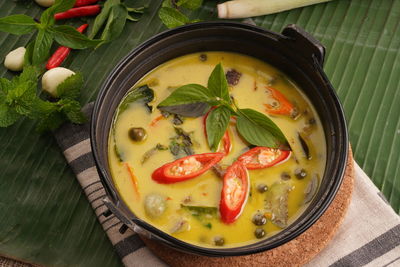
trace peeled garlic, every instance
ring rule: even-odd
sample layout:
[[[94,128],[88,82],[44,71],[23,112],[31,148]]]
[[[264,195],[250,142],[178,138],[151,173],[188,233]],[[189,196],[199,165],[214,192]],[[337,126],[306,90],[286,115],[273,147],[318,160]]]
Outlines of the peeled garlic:
[[[49,7],[53,5],[55,2],[55,0],[35,0],[35,2],[41,6],[45,7]]]
[[[68,69],[61,67],[56,67],[45,72],[42,78],[42,89],[54,97],[58,97],[57,91],[57,87],[64,81],[69,77],[75,74],[76,73]]]
[[[26,50],[24,47],[20,47],[8,53],[6,57],[4,62],[4,66],[8,69],[14,71],[21,71],[23,68],[24,62],[24,58]]]

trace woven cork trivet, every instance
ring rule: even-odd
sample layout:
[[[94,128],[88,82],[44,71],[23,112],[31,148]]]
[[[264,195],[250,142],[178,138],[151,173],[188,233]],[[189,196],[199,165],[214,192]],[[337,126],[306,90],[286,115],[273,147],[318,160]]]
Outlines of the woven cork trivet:
[[[293,240],[283,245],[271,250],[251,255],[232,257],[210,257],[187,254],[167,247],[160,243],[153,240],[142,238],[150,250],[169,265],[174,266],[230,266],[228,267],[240,266],[301,266],[307,263],[321,251],[329,242],[333,237],[343,220],[350,203],[354,182],[354,166],[352,153],[350,150],[344,180],[338,192],[330,206],[317,222],[305,232]]]

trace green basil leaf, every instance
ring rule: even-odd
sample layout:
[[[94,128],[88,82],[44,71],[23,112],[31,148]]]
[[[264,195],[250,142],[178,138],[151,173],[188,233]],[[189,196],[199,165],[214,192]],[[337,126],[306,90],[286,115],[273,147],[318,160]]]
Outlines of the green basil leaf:
[[[0,31],[6,32],[17,35],[27,34],[27,33],[31,32],[36,29],[36,24],[37,24],[31,17],[24,15],[20,14],[22,15],[13,15],[1,18],[0,19]]]
[[[54,7],[55,11],[55,13],[58,13],[66,11],[72,8],[75,4],[76,0],[56,0],[54,5],[51,7]]]
[[[197,117],[202,116],[209,110],[211,106],[210,105],[206,103],[198,102],[199,103],[195,103],[179,105],[168,106],[158,107],[161,111],[165,111],[169,113],[174,114],[180,115],[186,117]]]
[[[109,42],[116,39],[121,33],[122,32],[125,25],[128,14],[128,12],[125,6],[121,4],[117,5],[114,5],[111,9],[110,14],[108,18],[107,23],[101,36],[101,40],[105,42]]]
[[[81,89],[84,83],[83,77],[81,73],[77,73],[71,76],[70,76],[66,79],[60,84],[58,85],[57,90],[57,94],[59,98],[67,99],[75,99],[79,97]]]
[[[35,40],[35,44],[33,50],[32,62],[35,66],[36,65],[43,63],[49,56],[50,51],[53,41],[53,34],[46,29],[40,29]]]
[[[120,4],[120,0],[110,0],[106,1],[103,7],[101,12],[97,15],[90,32],[89,37],[91,39],[93,39],[103,26],[109,16],[111,9],[113,6],[118,5]]]
[[[216,151],[221,140],[229,124],[231,114],[230,110],[223,106],[220,106],[211,110],[207,117],[206,122],[206,126],[207,138],[209,146],[212,151]]]
[[[222,66],[220,62],[214,69],[211,74],[208,81],[208,87],[211,92],[216,96],[221,98],[229,103],[231,102],[228,89],[228,86],[225,74]]]
[[[201,7],[203,0],[178,0],[176,4],[177,4],[177,6],[183,7],[191,10],[195,10]]]
[[[33,55],[34,46],[35,42],[33,41],[30,41],[26,47],[26,51],[24,57],[24,67],[32,65],[32,61]]]
[[[218,103],[213,95],[208,88],[197,84],[190,84],[179,87],[175,90],[165,99],[157,106],[159,107],[170,106],[174,106],[201,102],[204,103],[214,104]]]
[[[130,104],[135,102],[140,101],[143,103],[148,103],[154,100],[154,91],[146,85],[135,88],[129,92],[123,100],[118,109],[118,116],[128,108]]]
[[[260,146],[264,146],[268,147],[277,148],[288,149],[288,143],[284,135],[279,128],[273,121],[263,114],[257,111],[250,109],[238,109],[237,128],[242,137],[248,142],[253,145]]]
[[[83,49],[96,46],[97,45],[102,41],[98,40],[92,40],[77,31],[74,27],[65,25],[61,25],[63,26],[59,26],[51,27],[51,30],[54,35],[54,38],[56,42],[63,46],[69,47],[73,49]]]
[[[41,25],[45,28],[48,26],[54,25],[55,21],[54,16],[57,13],[63,12],[68,10],[72,8],[77,0],[56,0],[54,4],[43,12],[40,19]]]
[[[161,7],[158,13],[159,17],[164,24],[169,28],[172,28],[184,25],[190,22],[189,18],[188,17],[177,10],[173,8],[169,7]]]

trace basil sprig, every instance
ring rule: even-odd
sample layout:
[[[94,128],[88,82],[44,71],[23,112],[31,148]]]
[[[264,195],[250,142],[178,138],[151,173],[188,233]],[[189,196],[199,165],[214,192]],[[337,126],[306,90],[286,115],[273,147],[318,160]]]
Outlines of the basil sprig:
[[[114,40],[119,37],[122,32],[127,20],[134,21],[138,21],[138,18],[132,16],[128,13],[140,14],[144,14],[144,7],[134,8],[129,8],[123,3],[119,0],[109,0],[105,2],[105,3],[100,14],[96,18],[90,32],[89,37],[92,39],[104,28],[101,34],[100,38],[102,41],[100,45]]]
[[[69,10],[74,6],[76,0],[56,0],[54,5],[44,11],[41,16],[39,24],[31,17],[24,15],[13,15],[1,18],[0,19],[0,31],[7,32],[13,34],[20,35],[30,33],[36,31],[37,33],[33,48],[32,57],[32,64],[36,65],[44,62],[48,58],[52,44],[55,41],[61,45],[76,49],[83,49],[96,46],[102,41],[100,40],[91,40],[71,26],[64,25],[62,26],[56,26],[54,16],[55,14]]]
[[[159,17],[163,23],[165,25],[169,28],[172,28],[184,25],[190,23],[198,22],[200,20],[190,20],[188,16],[187,16],[182,12],[182,8],[191,10],[195,10],[202,6],[203,0],[164,0],[160,9],[158,13]]]
[[[207,87],[197,84],[190,84],[179,87],[158,105],[159,110],[175,113],[179,115],[197,117],[202,116],[214,106],[215,108],[210,111],[206,121],[207,140],[210,147],[214,152],[217,149],[221,139],[228,127],[231,116],[236,116],[237,120],[236,127],[241,136],[250,144],[258,146],[265,146],[275,148],[290,149],[286,137],[275,123],[265,115],[252,109],[241,109],[234,103],[229,95],[228,85],[222,65],[218,64],[212,72],[209,78]],[[198,108],[194,113],[196,105],[204,108]]]

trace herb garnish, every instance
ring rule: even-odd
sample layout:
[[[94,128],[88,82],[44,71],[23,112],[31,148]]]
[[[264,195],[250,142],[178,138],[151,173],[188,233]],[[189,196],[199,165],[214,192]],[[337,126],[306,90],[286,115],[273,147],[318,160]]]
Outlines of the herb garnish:
[[[180,26],[191,23],[197,22],[200,20],[190,20],[184,13],[179,10],[183,8],[191,10],[195,10],[202,6],[203,0],[164,0],[158,14],[161,20],[168,28],[172,28]]]
[[[57,87],[59,99],[54,102],[44,100],[37,95],[37,79],[40,73],[36,67],[27,65],[19,76],[16,76],[11,80],[0,78],[0,127],[7,127],[13,124],[22,117],[27,117],[38,121],[37,130],[41,132],[47,130],[53,130],[57,128],[64,122],[68,120],[74,123],[84,123],[86,120],[80,109],[80,103],[75,99],[79,96],[80,90],[83,84],[83,80],[82,75],[78,73],[69,77]]]
[[[289,146],[285,136],[276,124],[265,115],[252,109],[240,109],[234,102],[229,95],[228,85],[222,65],[218,64],[212,72],[209,78],[207,87],[197,84],[190,84],[179,87],[157,106],[162,111],[166,111],[187,117],[189,112],[193,118],[204,115],[213,106],[217,107],[209,112],[206,122],[206,128],[209,146],[214,151],[217,149],[218,145],[228,126],[231,116],[235,116],[237,119],[236,127],[241,136],[248,142],[253,145],[260,146],[265,146],[274,148],[289,149]],[[192,108],[194,106],[200,107],[195,114]]]
[[[110,0],[106,1],[102,10],[95,20],[89,36],[92,40],[99,32],[104,26],[100,39],[102,40],[101,44],[115,40],[122,32],[127,20],[134,21],[138,21],[138,18],[132,17],[129,13],[131,12],[136,14],[140,14],[144,13],[144,7],[134,8],[129,8],[123,3],[119,0]]]
[[[50,49],[54,41],[55,41],[61,45],[74,49],[82,49],[97,46],[102,40],[92,40],[77,31],[74,27],[65,25],[60,26],[54,25],[55,23],[54,15],[57,13],[63,12],[72,8],[76,0],[56,0],[55,4],[43,12],[40,18],[40,23],[36,22],[33,18],[25,15],[13,15],[1,18],[0,19],[0,31],[7,32],[13,34],[20,35],[29,33],[35,31],[37,32],[36,38],[33,45],[32,62],[33,65],[37,65],[43,63],[49,57]]]

